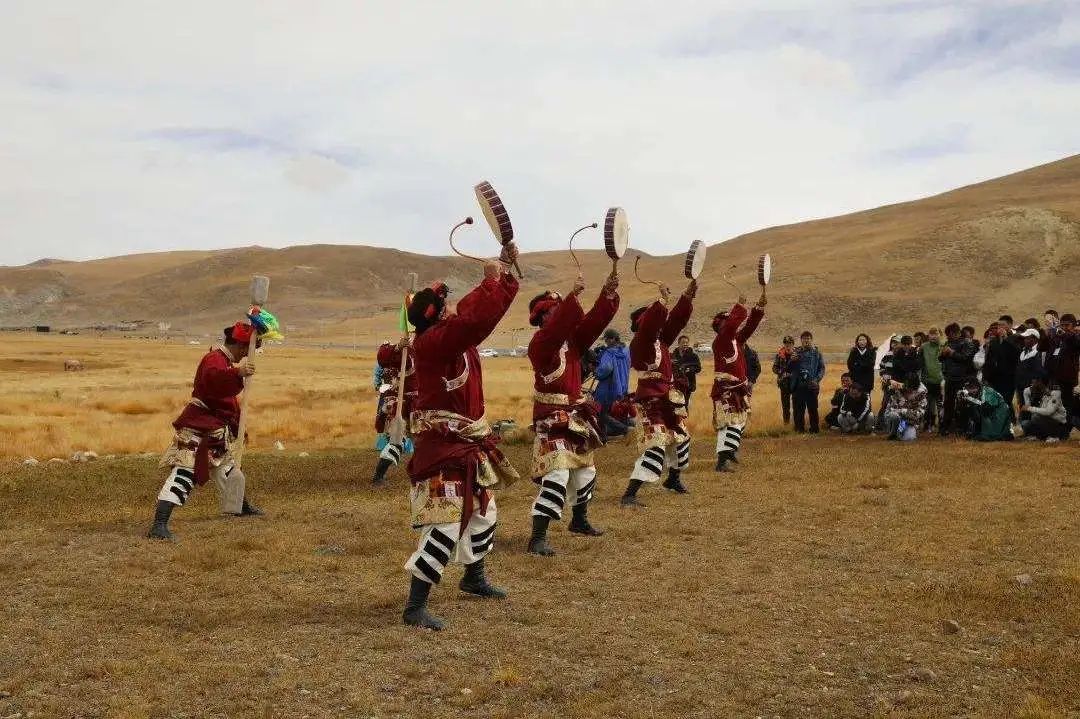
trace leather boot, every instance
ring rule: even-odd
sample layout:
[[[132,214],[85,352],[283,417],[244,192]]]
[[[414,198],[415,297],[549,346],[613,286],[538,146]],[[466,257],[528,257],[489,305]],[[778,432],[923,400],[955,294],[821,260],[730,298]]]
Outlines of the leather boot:
[[[459,585],[460,589],[464,592],[485,598],[502,599],[508,597],[508,591],[490,584],[485,576],[484,559],[480,559],[476,562],[465,565],[465,573]]]
[[[734,472],[735,470],[731,463],[731,455],[730,451],[726,450],[717,454],[717,462],[715,470],[718,472]]]
[[[688,490],[681,481],[680,477],[681,471],[673,468],[669,470],[668,478],[664,481],[662,486],[665,488],[680,494],[687,494]]]
[[[414,576],[412,576],[407,602],[403,614],[403,624],[411,626],[415,626],[436,631],[442,630],[446,625],[445,621],[429,613],[427,609],[427,601],[432,585]]]
[[[175,538],[170,531],[168,527],[168,522],[174,507],[177,506],[172,503],[164,500],[158,500],[156,506],[153,523],[147,535],[147,538],[171,541],[175,541]]]
[[[240,516],[263,516],[265,513],[260,509],[249,502],[246,497],[243,499]]]
[[[555,550],[547,543],[546,538],[547,529],[550,522],[550,518],[546,516],[533,515],[532,518],[532,532],[527,549],[529,553],[541,556],[554,556]]]
[[[620,501],[620,505],[626,507],[646,507],[646,505],[637,498],[637,492],[644,482],[637,480],[631,479],[625,492]]]
[[[603,535],[603,531],[594,527],[589,523],[587,515],[588,503],[583,503],[574,506],[572,510],[573,514],[569,527],[570,532],[587,536],[599,536]]]
[[[377,464],[373,478],[372,483],[375,486],[382,486],[386,484],[386,475],[389,469],[394,464],[391,459],[384,458],[380,458]]]

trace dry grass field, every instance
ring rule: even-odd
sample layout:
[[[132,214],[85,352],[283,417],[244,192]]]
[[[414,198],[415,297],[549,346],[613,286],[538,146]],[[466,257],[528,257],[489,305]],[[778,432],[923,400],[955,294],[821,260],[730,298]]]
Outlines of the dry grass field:
[[[189,397],[195,367],[211,341],[194,345],[164,343],[151,340],[10,334],[0,350],[0,459],[70,457],[74,452],[92,450],[100,455],[160,452],[171,437],[170,424]],[[275,346],[256,357],[258,372],[251,399],[253,418],[250,430],[254,449],[270,449],[280,440],[288,451],[366,447],[372,444],[375,395],[371,380],[375,357],[371,351],[324,350]],[[523,428],[531,421],[532,374],[526,358],[493,358],[484,365],[489,419],[513,419]],[[757,424],[757,431],[778,431],[781,425],[775,401],[761,401],[768,409]],[[691,425],[695,431],[707,432],[712,414],[707,401],[694,406]],[[62,371],[66,358],[79,358],[87,368],[79,372]]]
[[[621,511],[616,502],[632,457],[621,444],[604,451],[595,521],[609,531],[599,540],[584,540],[554,529],[559,555],[546,561],[525,554],[531,486],[522,482],[501,495],[498,549],[489,560],[492,575],[513,591],[506,603],[472,601],[455,590],[460,570],[451,569],[432,606],[453,624],[438,636],[399,625],[406,579],[400,567],[415,541],[407,526],[405,482],[399,473],[387,491],[369,489],[372,452],[326,453],[303,459],[256,453],[249,464],[255,496],[271,514],[260,520],[220,519],[209,490],[176,514],[177,545],[142,539],[161,474],[148,459],[0,471],[0,586],[5,620],[0,629],[0,716],[77,717],[554,717],[892,716],[897,717],[1068,717],[1080,711],[1080,544],[1076,522],[1080,469],[1075,450],[933,442],[914,447],[831,438],[750,440],[742,473],[716,479],[704,450],[695,455],[688,498],[647,490],[648,510]],[[528,449],[515,445],[509,456],[524,468]]]
[[[590,541],[553,529],[558,556],[544,560],[524,554],[533,486],[525,480],[500,495],[498,548],[489,561],[492,577],[512,591],[506,603],[475,602],[458,593],[456,567],[433,594],[432,609],[452,622],[447,632],[433,634],[400,626],[406,579],[401,567],[415,540],[407,525],[406,480],[399,470],[386,490],[371,490],[370,418],[370,357],[277,347],[261,357],[253,423],[257,448],[247,465],[253,496],[269,515],[255,520],[220,518],[210,488],[173,515],[179,544],[159,544],[142,538],[162,476],[154,458],[133,456],[87,463],[24,467],[14,460],[90,448],[102,454],[160,450],[203,347],[73,337],[8,341],[0,355],[0,415],[4,460],[0,466],[0,717],[975,717],[1060,718],[1080,715],[1080,460],[1075,445],[977,444],[932,439],[904,446],[874,438],[795,437],[779,427],[773,386],[765,382],[739,474],[713,475],[706,401],[694,407],[697,436],[687,498],[644,489],[645,511],[620,510],[617,502],[635,453],[620,441],[603,450],[594,519],[608,534]],[[527,416],[528,379],[523,362],[498,359],[485,363],[492,417]],[[528,445],[514,443],[507,452],[518,468],[528,468]],[[58,366],[71,353],[84,359],[87,371],[64,374]]]

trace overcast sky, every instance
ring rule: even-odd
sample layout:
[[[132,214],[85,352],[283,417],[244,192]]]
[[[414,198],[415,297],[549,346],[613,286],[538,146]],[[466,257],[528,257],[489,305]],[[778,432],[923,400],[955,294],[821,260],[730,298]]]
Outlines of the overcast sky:
[[[523,250],[563,247],[570,233],[618,203],[630,213],[633,245],[658,254],[682,251],[695,237],[714,243],[750,230],[912,199],[1074,154],[1080,144],[1080,10],[1075,2],[977,0],[972,2],[797,0],[458,2],[258,1],[0,0],[0,264],[20,264],[44,257],[81,259],[158,250],[334,243],[373,244],[444,255],[449,226],[477,210],[471,186],[486,178],[503,194]],[[474,227],[465,245],[492,254],[490,232]]]

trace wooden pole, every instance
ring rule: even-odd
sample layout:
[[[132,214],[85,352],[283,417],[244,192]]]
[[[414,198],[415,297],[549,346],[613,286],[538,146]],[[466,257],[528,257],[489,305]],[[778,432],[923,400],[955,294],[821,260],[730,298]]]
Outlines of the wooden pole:
[[[248,406],[253,384],[254,375],[244,378],[244,389],[240,402],[240,414],[237,436],[233,449],[233,455],[236,468],[240,469],[246,442],[245,438],[249,415]],[[251,288],[251,304],[260,308],[267,302],[270,282],[269,277],[256,275],[252,277]],[[253,358],[257,343],[258,330],[253,326],[252,336],[249,340],[248,357]]]
[[[403,337],[402,355],[400,369],[398,377],[398,386],[396,410],[395,416],[391,423],[390,440],[393,444],[403,445],[406,423],[403,417],[404,403],[405,374],[407,367],[409,331],[407,317],[406,315]],[[403,303],[403,312],[407,307],[410,294],[416,292],[418,277],[416,273],[409,273],[407,277],[406,290]]]

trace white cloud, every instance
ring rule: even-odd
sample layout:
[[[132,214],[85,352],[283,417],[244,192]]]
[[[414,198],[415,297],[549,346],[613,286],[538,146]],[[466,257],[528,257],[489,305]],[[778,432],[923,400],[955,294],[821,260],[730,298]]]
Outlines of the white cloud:
[[[446,230],[464,214],[477,214],[470,187],[489,178],[505,197],[524,249],[561,247],[571,231],[617,203],[629,209],[636,243],[651,252],[677,252],[697,236],[714,243],[750,229],[908,199],[1043,162],[1076,151],[1080,69],[1067,65],[1078,27],[1057,2],[1026,3],[1021,16],[1010,2],[693,2],[401,3],[325,2],[83,2],[9,3],[0,41],[0,263],[23,263],[45,255],[78,258],[174,248],[356,242],[442,252]],[[463,240],[474,251],[494,251],[486,230],[472,229]]]

